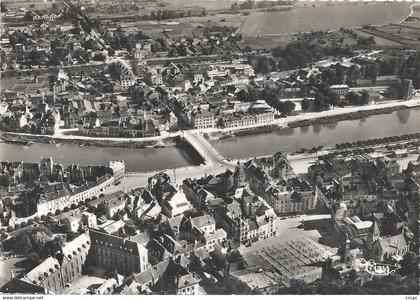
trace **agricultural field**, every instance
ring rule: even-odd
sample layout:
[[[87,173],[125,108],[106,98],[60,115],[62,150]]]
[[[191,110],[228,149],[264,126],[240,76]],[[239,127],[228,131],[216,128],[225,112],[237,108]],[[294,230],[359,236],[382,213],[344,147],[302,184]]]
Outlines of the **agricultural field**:
[[[406,27],[412,28],[416,30],[420,30],[420,21],[416,21],[414,22],[409,22],[401,24],[402,25]]]
[[[394,24],[386,25],[375,28],[364,29],[360,29],[359,32],[364,33],[369,36],[374,36],[377,45],[384,46],[405,45],[416,46],[420,46],[420,28],[415,27],[410,25],[410,23],[402,23],[400,24]]]
[[[409,24],[405,25],[395,25],[381,26],[380,30],[397,36],[407,40],[418,41],[420,44],[420,28],[412,28]]]
[[[368,33],[358,30],[354,30],[359,36],[367,38],[371,36],[375,37],[374,38],[375,44],[378,46],[390,47],[395,46],[401,46],[401,43],[387,39],[377,36],[372,35]]]
[[[10,10],[16,10],[22,8],[30,9],[35,9],[39,10],[51,8],[53,3],[56,3],[56,2],[34,1],[35,2],[30,1],[24,2],[18,2],[14,3],[11,1],[5,2],[5,7]],[[57,5],[61,5],[61,1],[57,1],[57,3]]]
[[[244,47],[247,46],[254,50],[264,50],[271,49],[277,47],[283,47],[287,45],[287,44],[295,39],[295,37],[291,35],[283,35],[285,36],[273,37],[259,37],[261,38],[253,37],[244,37],[243,40]]]
[[[240,14],[228,14],[212,13],[208,15],[203,17],[194,16],[196,17],[190,17],[179,19],[177,19],[183,21],[181,22],[190,23],[190,22],[195,23],[199,22],[201,23],[205,26],[210,26],[215,25],[222,26],[226,26],[239,28],[246,19],[248,17]]]
[[[161,0],[160,3],[164,3],[165,4],[167,8],[187,8],[185,9],[192,8],[203,8],[207,10],[225,10],[230,9],[231,5],[236,2],[238,1],[236,0]]]
[[[196,23],[192,22],[184,23],[173,22],[175,23],[159,22],[161,23],[153,22],[146,22],[130,22],[129,26],[125,26],[122,28],[125,33],[135,33],[140,30],[146,35],[153,39],[160,38],[170,37],[175,38],[179,37],[192,36],[193,33],[200,33],[200,28],[205,26],[201,23]]]

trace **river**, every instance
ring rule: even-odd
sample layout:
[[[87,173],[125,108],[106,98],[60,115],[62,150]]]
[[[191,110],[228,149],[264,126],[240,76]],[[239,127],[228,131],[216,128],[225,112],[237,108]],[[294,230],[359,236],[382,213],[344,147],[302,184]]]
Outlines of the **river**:
[[[302,148],[310,148],[320,145],[327,146],[339,143],[420,132],[420,108],[395,112],[390,114],[373,116],[359,120],[344,121],[333,124],[320,125],[291,129],[276,130],[270,133],[242,136],[213,141],[214,146],[226,157],[233,158],[244,158],[272,154],[280,150],[289,152],[293,152]],[[130,172],[136,171],[140,172],[166,169],[199,164],[200,161],[194,151],[181,146],[161,148],[132,149],[128,148],[88,146],[83,147],[66,145],[42,144],[34,144],[29,147],[15,144],[0,143],[0,160],[34,162],[38,162],[41,157],[52,157],[54,161],[67,165],[74,163],[85,165],[106,165],[111,160],[124,160],[126,164],[126,170]]]
[[[55,162],[61,163],[65,166],[73,163],[77,163],[81,165],[108,165],[109,161],[114,160],[124,160],[126,165],[127,172],[160,170],[170,168],[175,168],[198,164],[201,163],[194,152],[189,149],[183,149],[186,147],[174,146],[162,148],[152,148],[136,149],[116,147],[109,147],[87,146],[83,147],[60,144],[42,144],[38,143],[28,146],[24,146],[16,144],[0,143],[0,161],[15,161],[38,162],[41,157],[52,157]]]
[[[367,3],[363,4],[359,3],[311,7],[294,9],[290,11],[264,12],[254,12],[246,19],[239,31],[245,36],[268,35],[273,35],[322,30],[336,30],[340,28],[357,28],[367,24],[376,25],[385,25],[391,22],[398,22],[410,14],[410,2],[401,2],[391,3]]]
[[[289,128],[277,130],[269,133],[264,133],[255,135],[241,136],[218,140],[212,142],[215,147],[222,155],[231,159],[252,157],[272,154],[278,151],[294,152],[303,148],[309,149],[315,146],[333,146],[338,143],[350,142],[360,140],[367,140],[382,137],[399,135],[420,132],[420,108],[399,111],[387,114],[372,116],[364,119],[343,121],[335,123],[297,128]]]

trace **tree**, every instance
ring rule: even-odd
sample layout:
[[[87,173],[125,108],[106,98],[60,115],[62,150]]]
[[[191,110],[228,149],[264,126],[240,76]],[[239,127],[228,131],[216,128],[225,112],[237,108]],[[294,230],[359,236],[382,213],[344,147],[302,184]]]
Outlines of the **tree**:
[[[361,98],[359,94],[353,91],[352,91],[348,93],[345,98],[349,103],[349,104],[354,105],[360,105],[361,101]]]
[[[370,98],[369,92],[367,90],[363,90],[361,93],[360,100],[359,104],[362,105],[364,105],[368,103]]]
[[[358,78],[359,80],[360,74],[360,70],[358,66],[357,65],[353,65],[348,69],[347,74],[348,81],[353,82],[355,82]]]
[[[377,77],[379,74],[379,64],[376,62],[372,63],[372,64],[370,68],[370,77],[375,84],[376,82]]]
[[[279,104],[281,104],[278,106],[281,113],[284,113],[282,114],[287,115],[291,113],[295,108],[295,103],[291,102],[293,101],[287,100],[289,101],[281,102],[279,100]]]
[[[292,279],[290,282],[290,286],[287,290],[287,294],[296,295],[311,295],[315,294],[316,290],[316,286],[307,283],[303,280],[299,279],[295,280],[296,279]]]
[[[249,97],[248,93],[244,90],[240,90],[236,95],[238,100],[242,102],[247,102],[249,101]]]
[[[41,259],[38,253],[34,252],[30,252],[27,256],[27,262],[30,268],[32,268],[38,265]]]
[[[23,232],[21,233],[15,237],[14,246],[15,247],[13,247],[15,251],[25,254],[31,251],[33,248],[31,241],[31,240],[27,234],[25,233],[27,232]]]
[[[234,12],[238,12],[239,10],[239,4],[236,2],[234,2],[231,6],[231,10]]]
[[[326,106],[325,99],[324,95],[320,93],[316,93],[314,101],[314,105],[316,110],[321,110],[325,109]]]
[[[310,110],[310,109],[312,105],[312,101],[306,98],[304,98],[301,103],[301,106],[303,111],[307,111]]]
[[[400,271],[401,275],[405,276],[411,274],[415,274],[419,272],[418,259],[417,255],[413,252],[410,251],[405,254],[403,258],[400,262],[401,267]]]
[[[7,187],[10,185],[10,178],[7,176],[0,176],[0,186]]]
[[[229,275],[224,277],[216,283],[211,283],[205,284],[204,288],[207,294],[214,295],[239,295],[237,294],[244,295],[248,295],[254,293],[250,287],[244,282],[233,276]]]
[[[0,4],[0,11],[2,12],[6,12],[9,10],[5,7],[7,6],[5,4],[3,0]]]

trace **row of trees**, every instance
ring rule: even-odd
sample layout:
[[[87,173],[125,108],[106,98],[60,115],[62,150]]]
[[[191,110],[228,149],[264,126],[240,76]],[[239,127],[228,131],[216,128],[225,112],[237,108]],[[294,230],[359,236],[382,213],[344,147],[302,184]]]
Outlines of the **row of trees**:
[[[150,20],[164,20],[171,19],[188,17],[195,16],[206,16],[208,12],[204,9],[203,9],[199,12],[188,10],[189,11],[179,10],[162,10],[152,11],[150,14]]]
[[[290,70],[307,67],[306,66],[310,63],[321,60],[329,56],[350,56],[354,54],[353,50],[348,47],[333,47],[323,46],[305,41],[297,41],[289,43],[286,47],[279,47],[272,49],[273,58],[259,55],[248,55],[248,63],[254,67],[256,73],[266,74],[272,72]]]
[[[279,47],[272,49],[272,55],[278,59],[278,66],[279,70],[289,70],[293,69],[306,67],[308,63],[309,63],[321,60],[329,56],[339,57],[344,56],[352,56],[355,52],[349,47],[336,47],[322,46],[304,41],[297,41],[289,43],[286,47]]]
[[[269,0],[271,1],[258,1],[248,0],[241,3],[236,2],[231,5],[231,11],[236,12],[243,9],[243,10],[247,10],[261,8],[267,8],[279,6],[288,6],[292,4],[292,2],[290,1],[285,1],[279,0],[275,1]]]
[[[248,92],[244,90],[240,90],[236,95],[238,100],[242,102],[254,102],[258,100],[265,100],[267,103],[269,105],[284,115],[290,114],[295,108],[295,104],[291,101],[281,101],[276,93],[265,89],[259,90],[255,88],[248,88]]]
[[[360,94],[352,91],[348,93],[344,99],[340,99],[337,95],[333,94],[330,90],[325,92],[320,91],[316,93],[314,99],[310,99],[304,98],[301,103],[302,111],[319,111],[326,110],[330,108],[330,106],[340,106],[353,105],[357,106],[366,105],[369,101],[369,97],[370,99],[369,93],[364,89]]]

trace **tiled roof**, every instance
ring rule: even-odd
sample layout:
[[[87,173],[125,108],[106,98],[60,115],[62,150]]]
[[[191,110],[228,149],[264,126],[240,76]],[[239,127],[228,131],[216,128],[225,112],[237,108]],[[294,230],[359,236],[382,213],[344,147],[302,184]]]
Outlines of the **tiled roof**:
[[[96,245],[110,248],[114,248],[119,251],[127,252],[137,256],[141,255],[140,254],[140,247],[145,248],[136,242],[115,236],[110,235],[94,230],[89,230],[90,237],[91,239],[92,245]]]
[[[206,215],[197,217],[191,219],[192,226],[197,228],[199,229],[205,226],[214,225],[215,225],[215,221],[213,217],[209,215]]]

